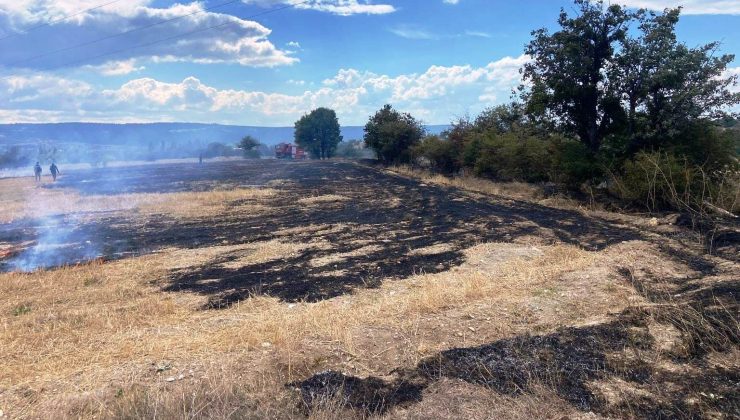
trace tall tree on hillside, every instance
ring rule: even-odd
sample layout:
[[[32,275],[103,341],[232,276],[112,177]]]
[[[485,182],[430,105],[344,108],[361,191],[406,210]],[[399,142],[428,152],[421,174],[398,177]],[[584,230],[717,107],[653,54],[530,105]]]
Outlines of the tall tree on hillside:
[[[424,126],[408,113],[400,113],[387,104],[370,118],[364,129],[365,133],[364,140],[367,147],[372,149],[380,160],[387,163],[401,163],[411,161],[410,149],[421,141],[425,134]]]
[[[295,143],[307,150],[314,158],[323,159],[332,157],[335,153],[337,146],[342,140],[340,133],[340,126],[335,111],[327,108],[322,107],[314,110],[310,113],[300,118],[295,124]]]
[[[544,28],[532,32],[533,38],[524,51],[534,59],[524,67],[523,78],[532,85],[527,97],[530,112],[547,114],[567,133],[575,135],[593,152],[598,151],[604,138],[614,130],[619,121],[623,120],[623,114],[618,95],[605,77],[606,70],[613,59],[615,43],[625,39],[627,25],[634,15],[618,5],[604,6],[603,1],[575,0],[579,16],[571,17],[562,9],[559,18],[560,30],[551,34]]]

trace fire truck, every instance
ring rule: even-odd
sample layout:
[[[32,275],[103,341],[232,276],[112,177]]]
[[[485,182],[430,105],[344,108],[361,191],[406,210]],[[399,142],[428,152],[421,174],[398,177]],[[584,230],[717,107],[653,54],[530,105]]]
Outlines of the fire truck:
[[[275,156],[277,159],[281,159],[302,160],[308,158],[305,150],[294,144],[288,143],[281,143],[275,146]]]

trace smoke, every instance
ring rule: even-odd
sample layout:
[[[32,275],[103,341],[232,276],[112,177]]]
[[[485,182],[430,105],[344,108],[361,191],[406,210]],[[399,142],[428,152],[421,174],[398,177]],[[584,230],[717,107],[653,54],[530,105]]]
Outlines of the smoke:
[[[6,241],[16,245],[14,254],[0,262],[0,271],[28,272],[81,263],[103,257],[117,257],[119,248],[126,246],[118,241],[112,241],[104,233],[105,223],[93,216],[116,210],[105,204],[105,200],[89,199],[103,186],[114,194],[125,190],[130,181],[122,176],[105,178],[105,175],[116,171],[104,168],[93,168],[72,170],[60,164],[62,175],[55,183],[51,182],[48,167],[44,167],[42,183],[35,186],[27,187],[22,194],[25,207],[26,218],[17,220],[0,228],[0,242]],[[72,198],[61,207],[58,201],[67,197]],[[70,203],[79,203],[79,207],[70,208]]]
[[[35,238],[33,244],[3,264],[10,271],[30,272],[40,269],[44,269],[78,263],[94,259],[101,256],[98,244],[79,229],[81,222],[78,215],[74,213],[67,215],[55,215],[44,217],[34,222],[30,235]]]

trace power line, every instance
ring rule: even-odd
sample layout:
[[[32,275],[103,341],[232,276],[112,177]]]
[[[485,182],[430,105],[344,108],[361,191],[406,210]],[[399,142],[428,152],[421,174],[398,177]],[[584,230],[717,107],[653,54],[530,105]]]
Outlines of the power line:
[[[21,30],[11,34],[0,37],[0,41],[20,35],[28,33],[40,28],[52,25],[52,24],[67,20],[71,18],[87,12],[99,9],[104,7],[122,1],[120,0],[113,0],[106,3],[102,4],[86,9],[58,18],[49,20],[49,21]]]
[[[137,49],[149,47],[161,43],[185,37],[210,30],[228,26],[229,25],[236,24],[236,22],[226,22],[219,24],[210,26],[168,37],[154,41],[120,49],[79,60],[72,61],[64,64],[62,67],[71,66],[84,63],[84,62],[117,54],[127,51]],[[284,6],[258,13],[246,17],[243,19],[253,19],[257,17],[277,12],[304,4],[309,2],[312,0],[306,0],[297,3]],[[8,79],[14,76],[11,75],[0,78],[1,79]]]
[[[240,0],[230,0],[228,1],[208,8],[197,10],[197,11],[156,22],[146,25],[121,32],[90,41],[39,54],[31,57],[6,64],[7,67],[12,67],[52,55],[96,44],[105,41],[127,35],[136,32],[168,23],[181,19],[230,5],[242,1]]]

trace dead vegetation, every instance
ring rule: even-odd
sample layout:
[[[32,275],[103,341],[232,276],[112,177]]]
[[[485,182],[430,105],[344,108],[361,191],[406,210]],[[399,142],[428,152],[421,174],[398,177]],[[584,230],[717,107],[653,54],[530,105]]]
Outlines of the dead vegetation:
[[[379,201],[367,199],[378,191],[351,190],[344,182],[317,191],[305,174],[292,183],[273,183],[270,189],[182,193],[201,205],[184,204],[182,212],[175,208],[181,199],[136,214],[176,213],[203,228],[222,217],[234,235],[200,236],[198,246],[183,246],[174,240],[146,255],[33,272],[0,274],[0,410],[12,418],[70,417],[79,418],[346,418],[370,416],[384,418],[445,418],[632,417],[727,418],[738,415],[738,348],[737,262],[706,256],[668,237],[624,235],[608,242],[577,226],[588,221],[562,212],[558,224],[521,220],[500,210],[490,223],[461,220],[446,225],[443,215],[458,214],[454,203],[466,203],[466,212],[476,208],[464,197],[432,189],[422,192],[430,200],[408,205],[414,197],[389,177],[384,188],[408,207],[397,214],[425,215],[430,221],[414,227],[371,217],[375,214],[394,215]],[[317,286],[341,291],[328,298],[295,298],[288,292],[303,284],[290,277],[290,266],[303,267],[294,275]],[[315,197],[338,195],[348,199],[316,200],[300,206],[293,195]],[[381,274],[348,281],[365,264]],[[360,181],[365,173],[348,164],[323,170],[350,171]],[[522,223],[492,236],[498,224]],[[363,213],[352,205],[357,201],[371,209]],[[425,258],[434,262],[425,270],[417,263]],[[243,211],[254,204],[262,207],[257,214]],[[240,292],[238,299],[223,299],[235,289]],[[286,222],[299,214],[302,219],[295,224]],[[411,271],[396,267],[411,262]],[[185,282],[184,274],[200,273]],[[556,217],[544,211],[537,217]],[[357,218],[343,219],[348,211]]]

